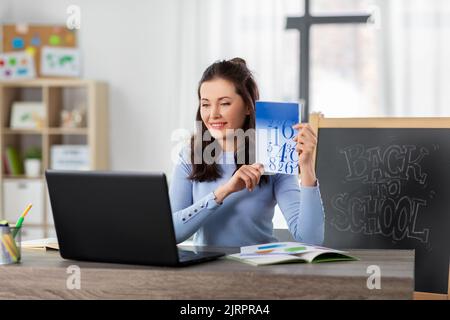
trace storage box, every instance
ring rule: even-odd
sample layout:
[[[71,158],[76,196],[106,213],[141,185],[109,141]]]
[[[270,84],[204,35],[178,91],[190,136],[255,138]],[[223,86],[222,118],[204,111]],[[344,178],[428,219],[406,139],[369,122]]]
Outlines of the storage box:
[[[89,150],[88,146],[84,145],[53,145],[51,148],[51,169],[60,170],[89,170],[90,168]]]

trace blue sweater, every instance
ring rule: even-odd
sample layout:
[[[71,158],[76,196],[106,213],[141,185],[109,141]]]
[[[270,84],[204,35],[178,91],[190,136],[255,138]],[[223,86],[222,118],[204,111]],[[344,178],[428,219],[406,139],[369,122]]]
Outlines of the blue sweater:
[[[197,182],[187,179],[193,167],[189,162],[189,148],[184,148],[180,153],[172,175],[169,191],[175,232],[177,243],[183,242],[194,234],[194,244],[229,247],[237,247],[278,241],[273,234],[273,223],[274,208],[277,202],[286,221],[290,232],[296,241],[319,245],[323,243],[324,231],[324,211],[318,184],[314,187],[299,186],[298,176],[277,174],[269,176],[269,182],[257,187],[251,192],[246,189],[231,194],[220,204],[215,203],[213,191],[229,180],[236,168],[233,152],[223,152],[219,158],[226,161],[219,165],[222,170],[222,177],[212,182]]]

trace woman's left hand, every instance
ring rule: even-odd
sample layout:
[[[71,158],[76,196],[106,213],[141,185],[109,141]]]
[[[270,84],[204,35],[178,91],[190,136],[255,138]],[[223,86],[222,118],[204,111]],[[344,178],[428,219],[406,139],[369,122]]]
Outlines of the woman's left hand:
[[[314,152],[317,146],[317,137],[315,133],[311,127],[308,123],[300,123],[293,126],[293,128],[299,131],[297,136],[293,140],[297,142],[296,149],[299,155],[299,161],[300,171],[304,168],[309,167],[307,168],[313,167],[313,162]]]
[[[317,180],[316,178],[313,160],[314,154],[317,144],[317,139],[316,135],[309,124],[305,123],[300,123],[293,126],[293,128],[299,131],[298,135],[292,140],[297,141],[296,150],[299,154],[299,163],[301,179],[301,184],[304,186],[316,186]]]

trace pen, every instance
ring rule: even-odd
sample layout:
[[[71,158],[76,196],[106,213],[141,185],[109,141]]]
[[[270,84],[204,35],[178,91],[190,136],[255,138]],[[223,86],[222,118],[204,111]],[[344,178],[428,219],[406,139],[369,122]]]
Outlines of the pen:
[[[18,231],[21,227],[23,223],[25,217],[28,213],[32,206],[32,204],[29,204],[20,217],[17,222],[15,226],[15,228],[13,232],[14,239]]]

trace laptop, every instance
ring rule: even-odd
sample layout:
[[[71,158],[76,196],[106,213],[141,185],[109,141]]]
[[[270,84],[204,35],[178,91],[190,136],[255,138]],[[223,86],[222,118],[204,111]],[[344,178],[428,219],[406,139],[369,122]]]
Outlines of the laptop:
[[[58,242],[61,256],[65,259],[117,263],[169,266],[183,266],[215,259],[225,255],[225,253],[182,250],[177,247],[168,192],[166,177],[164,173],[148,173],[46,170],[45,172]]]

